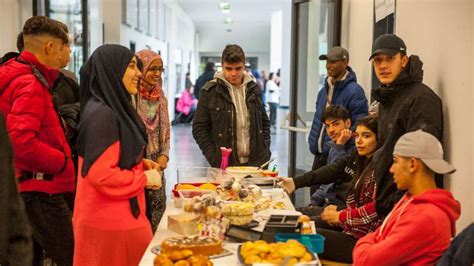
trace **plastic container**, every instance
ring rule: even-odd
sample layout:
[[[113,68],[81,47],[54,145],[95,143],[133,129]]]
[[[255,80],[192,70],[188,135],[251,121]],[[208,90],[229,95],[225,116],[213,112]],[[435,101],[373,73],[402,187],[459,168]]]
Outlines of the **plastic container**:
[[[216,191],[210,190],[200,189],[190,190],[192,189],[186,190],[188,189],[184,189],[182,190],[178,190],[179,197],[183,199],[189,198],[190,199],[194,198],[192,197],[201,196],[207,194],[211,194],[215,195],[217,194]]]
[[[214,183],[222,183],[222,178],[225,182],[225,171],[218,168],[204,167],[186,167],[182,168],[177,168],[177,183],[205,183],[209,182]]]
[[[191,201],[192,197],[197,196],[201,196],[205,194],[217,194],[217,192],[213,190],[205,189],[200,189],[199,186],[206,183],[186,183],[184,184],[189,184],[195,186],[195,189],[182,189],[178,190],[176,189],[179,184],[175,184],[175,185],[172,191],[172,195],[171,195],[174,202],[174,206],[177,208],[181,208],[186,202],[187,201]],[[215,183],[211,183],[216,186],[219,184]]]
[[[177,186],[181,184],[187,184],[191,185],[195,187],[195,189],[180,189],[182,190],[199,191],[208,191],[208,189],[200,189],[199,186],[200,186],[207,183],[178,183],[180,184],[175,184],[172,190],[172,195],[173,193],[174,197],[179,197],[179,193],[177,189]],[[216,183],[210,183],[217,187],[220,184]]]
[[[233,166],[231,167],[227,167],[226,169],[226,173],[231,176],[234,177],[239,180],[243,179],[243,178],[248,176],[255,177],[261,177],[263,176],[262,171],[263,173],[263,170],[259,170],[258,167],[244,166]]]
[[[278,242],[285,242],[290,239],[294,239],[298,241],[310,249],[312,252],[320,254],[323,253],[324,249],[324,243],[325,239],[322,235],[316,234],[306,234],[286,233],[276,233],[275,236],[275,241]]]
[[[277,177],[279,172],[277,171],[268,170],[265,170],[261,173],[266,177]]]

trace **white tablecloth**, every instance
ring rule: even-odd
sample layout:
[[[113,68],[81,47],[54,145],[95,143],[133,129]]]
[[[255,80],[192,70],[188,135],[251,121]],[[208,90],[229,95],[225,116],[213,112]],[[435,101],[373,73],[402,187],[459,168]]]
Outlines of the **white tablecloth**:
[[[147,248],[144,255],[141,260],[139,265],[144,266],[152,266],[154,259],[156,255],[150,251],[155,246],[162,244],[161,243],[165,238],[175,236],[179,236],[181,235],[173,231],[167,229],[168,219],[168,215],[171,215],[183,213],[183,209],[178,209],[174,207],[174,203],[171,201],[167,206],[166,210],[154,236]],[[229,241],[225,240],[224,243],[223,248],[229,250],[235,254],[229,256],[213,259],[214,265],[239,265],[237,254],[237,249],[240,243],[233,243]],[[287,214],[291,214],[291,212],[295,212],[295,209],[288,196],[285,193],[283,198],[276,201],[283,201],[287,210],[266,210],[255,214],[255,216],[263,215],[267,215],[271,213],[278,214],[283,213]],[[263,226],[262,222],[255,230],[263,231]]]

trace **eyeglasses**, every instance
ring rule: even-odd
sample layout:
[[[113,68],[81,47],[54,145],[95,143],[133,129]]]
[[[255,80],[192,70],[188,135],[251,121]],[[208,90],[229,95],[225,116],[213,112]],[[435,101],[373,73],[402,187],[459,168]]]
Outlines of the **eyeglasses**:
[[[156,72],[160,71],[159,72],[163,73],[165,72],[165,68],[161,67],[162,68],[153,67],[151,69],[150,67],[147,71],[156,73]]]

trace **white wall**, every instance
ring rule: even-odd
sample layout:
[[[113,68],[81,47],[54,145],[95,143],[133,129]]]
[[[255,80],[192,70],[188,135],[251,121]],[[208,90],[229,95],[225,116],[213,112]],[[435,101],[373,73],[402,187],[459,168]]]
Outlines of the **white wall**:
[[[409,54],[418,54],[424,63],[424,82],[434,90],[443,99],[445,119],[444,132],[444,141],[446,157],[456,166],[457,172],[445,179],[445,185],[462,204],[462,214],[457,226],[462,229],[474,220],[474,207],[472,199],[472,191],[474,187],[472,163],[473,159],[473,142],[465,142],[473,138],[473,124],[465,117],[472,117],[474,113],[472,106],[472,95],[473,84],[472,79],[462,77],[473,77],[473,55],[472,50],[473,40],[472,36],[473,32],[472,13],[473,2],[469,0],[440,0],[420,1],[398,0],[397,5],[397,11],[396,32],[405,40]],[[413,17],[417,18],[415,26],[413,22]]]
[[[221,25],[212,25],[214,24],[207,25],[199,30],[200,40],[199,39],[200,52],[221,52],[227,44],[238,44],[247,52],[268,52],[270,48],[270,26],[269,26],[256,23],[248,25],[254,29],[250,34],[243,28],[236,27],[232,29],[232,34],[228,34],[224,33],[216,34],[216,32],[221,32]]]
[[[271,28],[266,25],[261,25],[257,23],[253,24],[247,24],[254,29],[253,30],[250,35],[245,28],[241,28],[236,27],[232,29],[232,34],[225,32],[217,35],[216,32],[222,32],[222,25],[213,25],[211,24],[201,28],[199,32],[199,56],[213,56],[220,57],[223,50],[227,44],[237,44],[242,47],[247,57],[258,57],[258,66],[259,70],[267,70],[267,74],[270,67],[270,37]]]
[[[368,99],[370,95],[371,85],[371,66],[368,60],[370,56],[371,50],[373,32],[372,28],[373,20],[373,0],[360,0],[354,1],[344,0],[343,3],[342,25],[341,40],[341,45],[348,50],[350,57],[349,65],[352,67],[356,74],[358,82],[365,90]]]
[[[457,172],[445,178],[445,185],[461,203],[462,213],[457,225],[459,231],[474,220],[474,197],[472,191],[474,185],[472,168],[474,151],[473,142],[474,111],[472,105],[474,98],[472,91],[474,82],[473,75],[474,38],[473,40],[474,11],[473,0],[439,0],[421,1],[397,0],[396,34],[403,38],[407,46],[409,54],[418,54],[424,63],[424,82],[429,86],[443,99],[445,120],[444,129],[444,142],[446,158],[457,167]],[[351,55],[351,64],[356,69],[359,81],[368,92],[370,84],[370,65],[367,60],[371,50],[373,9],[371,0],[349,1],[345,0],[343,13],[348,21],[343,22],[343,45],[349,48]]]
[[[266,69],[267,73],[272,72],[276,72],[282,65],[282,33],[283,15],[283,11],[276,11],[272,13],[271,20],[270,55],[270,68]]]
[[[24,24],[27,19],[31,17],[33,13],[31,1],[25,0],[1,0],[2,7],[0,10],[0,17],[1,33],[2,37],[0,43],[0,56],[3,56],[5,53],[13,51],[17,52],[16,44],[16,40],[18,35],[22,30]]]
[[[283,9],[283,22],[282,33],[282,44],[281,46],[282,50],[281,69],[280,86],[281,90],[280,99],[280,106],[288,107],[290,99],[290,75],[291,53],[291,20],[292,22],[291,13],[291,9],[292,3],[289,1]]]

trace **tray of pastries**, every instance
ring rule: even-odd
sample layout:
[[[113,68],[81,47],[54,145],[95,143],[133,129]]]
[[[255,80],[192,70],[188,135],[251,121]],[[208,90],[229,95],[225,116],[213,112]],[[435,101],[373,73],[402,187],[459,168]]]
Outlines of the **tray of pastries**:
[[[263,240],[258,240],[254,242],[246,242],[238,247],[238,257],[240,262],[245,265],[289,265],[320,265],[317,256],[314,254],[306,247],[296,240],[289,240],[285,242],[268,243]]]

